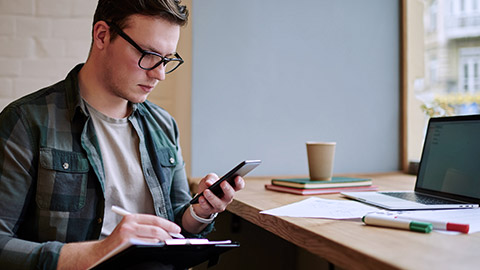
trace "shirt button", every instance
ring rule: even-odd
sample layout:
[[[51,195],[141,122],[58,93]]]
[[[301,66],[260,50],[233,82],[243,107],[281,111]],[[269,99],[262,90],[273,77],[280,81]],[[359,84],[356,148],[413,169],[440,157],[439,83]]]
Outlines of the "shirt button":
[[[97,221],[100,225],[101,224],[103,220],[101,219],[103,218],[98,218]]]
[[[69,163],[65,162],[65,164],[64,162],[62,166],[66,171],[69,167]]]
[[[169,160],[172,165],[175,161],[175,160],[172,156]]]

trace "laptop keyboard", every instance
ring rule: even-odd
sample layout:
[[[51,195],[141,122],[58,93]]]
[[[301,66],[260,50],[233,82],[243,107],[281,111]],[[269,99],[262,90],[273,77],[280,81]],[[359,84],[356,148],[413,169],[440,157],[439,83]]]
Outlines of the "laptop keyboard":
[[[428,205],[441,204],[459,204],[459,202],[428,196],[411,192],[382,192],[382,194],[390,196],[407,200],[411,201]]]

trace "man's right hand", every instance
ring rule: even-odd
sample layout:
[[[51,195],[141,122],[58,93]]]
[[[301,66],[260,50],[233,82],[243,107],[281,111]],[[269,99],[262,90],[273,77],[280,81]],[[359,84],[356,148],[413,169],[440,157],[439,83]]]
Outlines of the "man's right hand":
[[[134,238],[146,242],[157,243],[172,238],[169,233],[180,233],[181,229],[178,225],[166,219],[152,215],[146,214],[131,214],[123,217],[120,223],[116,227],[110,236],[106,238],[115,242],[123,243],[127,241],[131,238]]]
[[[122,244],[128,241],[132,238],[147,242],[155,243],[172,238],[169,233],[180,233],[181,229],[178,225],[168,220],[153,215],[143,214],[131,214],[125,216],[110,235],[104,239],[99,241],[83,242],[71,243],[65,244],[61,250],[58,262],[57,269],[86,269],[101,258]]]

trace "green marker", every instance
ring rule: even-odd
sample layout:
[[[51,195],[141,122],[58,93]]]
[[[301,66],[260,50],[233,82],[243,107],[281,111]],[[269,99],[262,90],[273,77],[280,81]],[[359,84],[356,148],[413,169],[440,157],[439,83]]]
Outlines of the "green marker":
[[[394,216],[378,213],[372,213],[364,216],[362,220],[365,224],[370,225],[380,226],[387,227],[409,230],[418,232],[429,233],[432,231],[433,227],[432,223],[414,221],[401,219],[398,219]]]

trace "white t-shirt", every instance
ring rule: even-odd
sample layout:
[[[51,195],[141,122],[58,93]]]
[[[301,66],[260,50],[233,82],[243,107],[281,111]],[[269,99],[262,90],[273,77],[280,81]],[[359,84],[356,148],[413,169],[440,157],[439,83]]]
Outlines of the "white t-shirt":
[[[105,214],[100,238],[102,239],[111,234],[111,233],[123,217],[110,211],[113,204],[121,207],[132,213],[140,213],[155,214],[153,200],[144,177],[141,165],[139,146],[139,138],[128,118],[117,119],[106,116],[86,103],[94,125],[102,156],[105,174]]]

